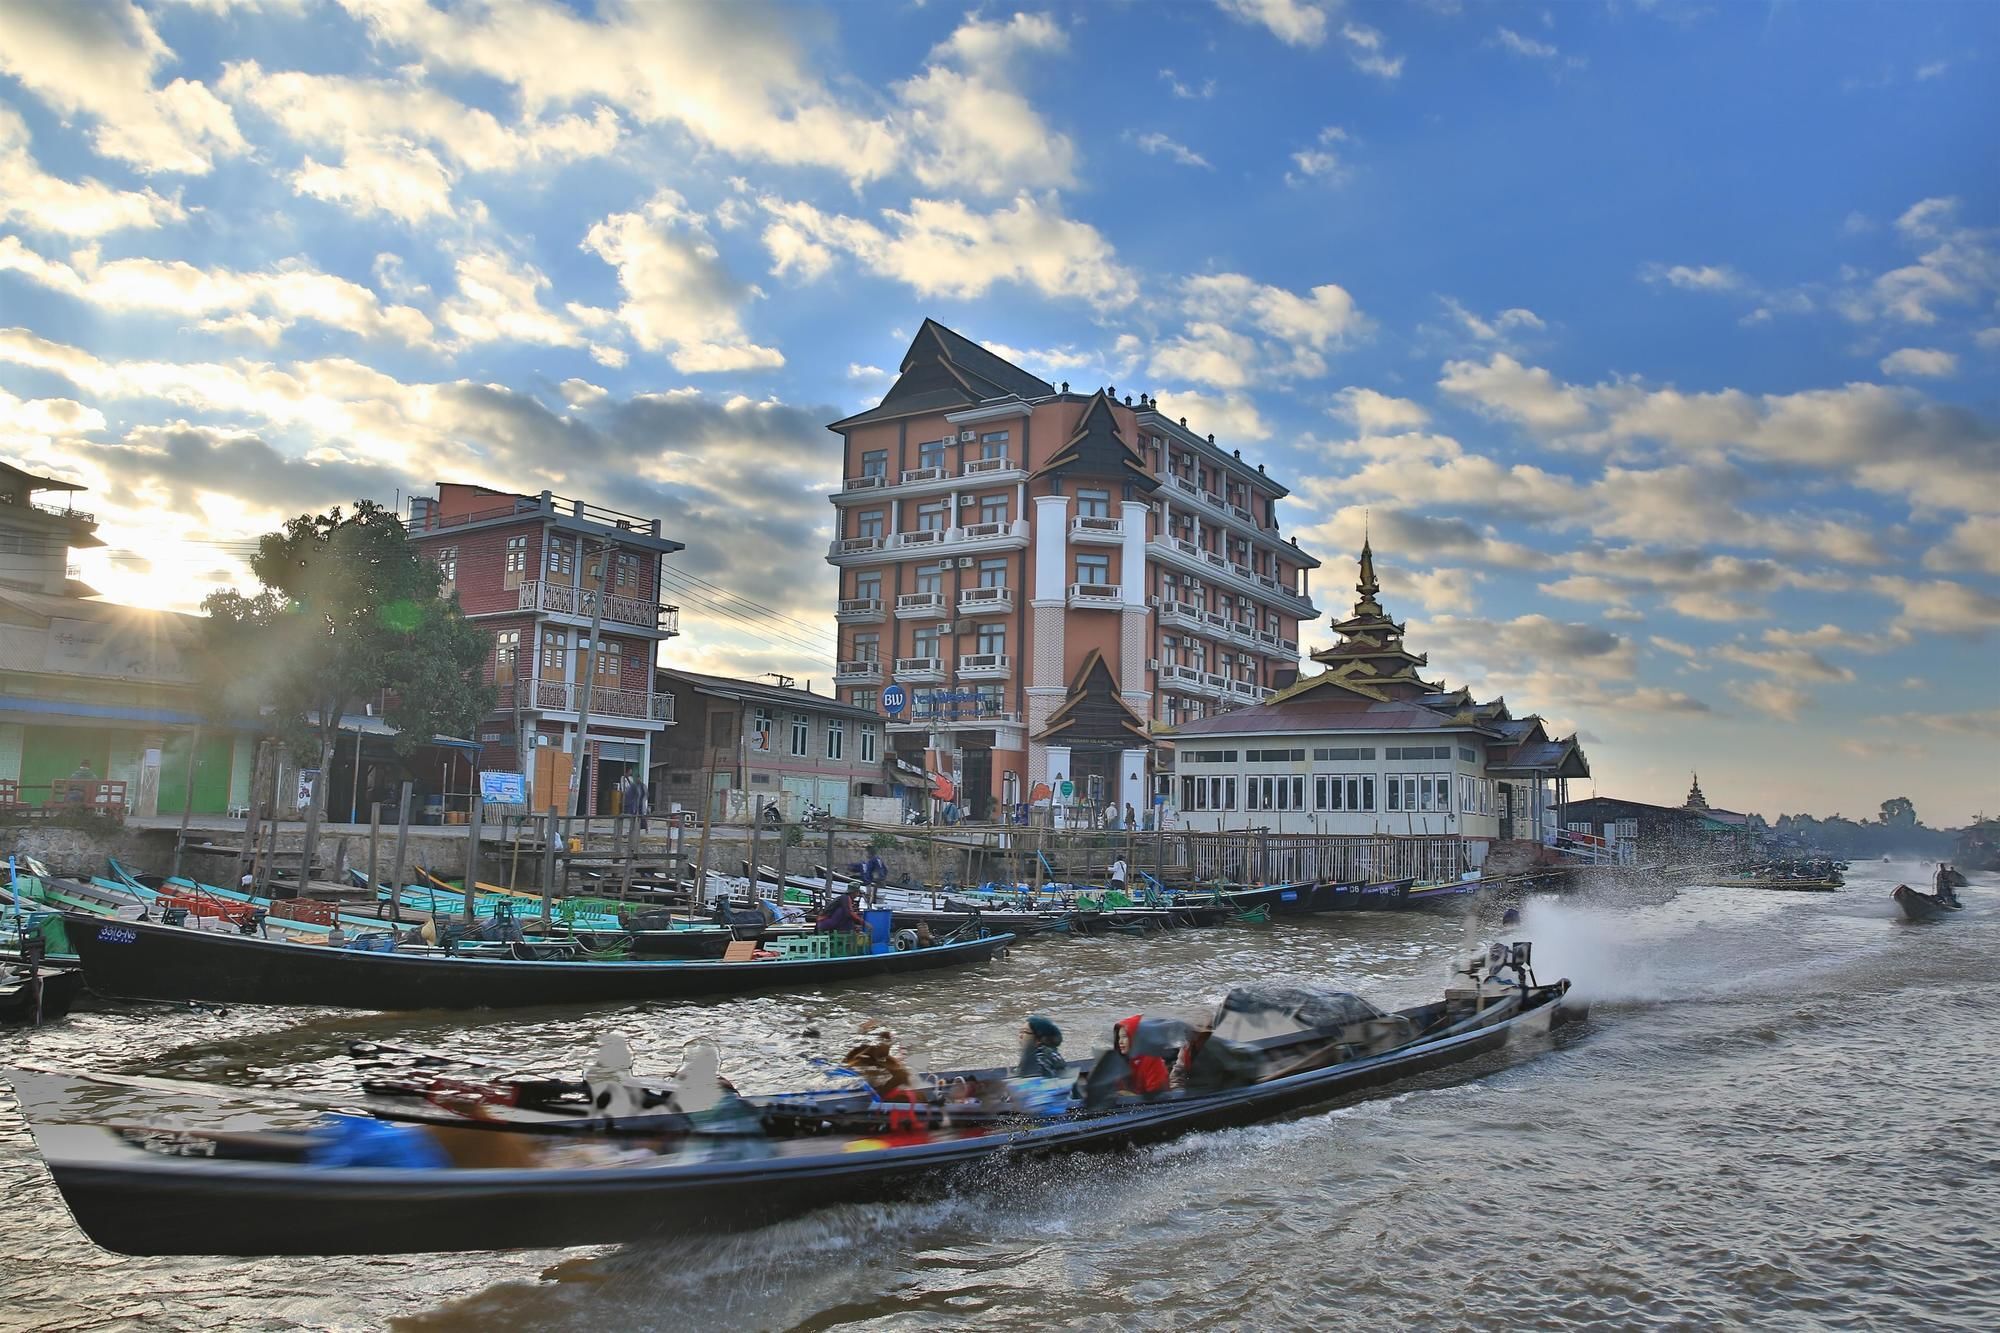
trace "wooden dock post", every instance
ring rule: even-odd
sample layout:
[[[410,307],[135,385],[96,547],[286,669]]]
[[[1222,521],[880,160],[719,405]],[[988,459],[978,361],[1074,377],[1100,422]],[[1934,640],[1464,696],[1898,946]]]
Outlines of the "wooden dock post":
[[[373,802],[371,806],[371,813],[367,863],[367,880],[372,892],[375,886],[378,869],[378,859],[381,817],[381,802]]]
[[[825,873],[823,884],[823,909],[830,908],[833,895],[833,884],[835,872],[835,828],[833,822],[829,820],[826,828]]]
[[[405,781],[401,786],[398,810],[398,827],[389,887],[390,921],[400,925],[400,905],[407,854],[411,805],[413,800],[413,783]]]
[[[749,861],[748,866],[748,890],[750,902],[754,905],[761,903],[761,880],[758,873],[761,823],[761,818],[752,818],[748,834]],[[782,843],[782,830],[779,838]]]
[[[549,927],[551,918],[551,901],[555,893],[555,883],[559,817],[555,806],[552,802],[545,817],[546,822],[541,874],[541,923],[545,932]]]
[[[466,866],[463,883],[463,919],[468,925],[476,921],[476,903],[481,831],[483,819],[483,799],[475,793],[471,798],[468,828]]]

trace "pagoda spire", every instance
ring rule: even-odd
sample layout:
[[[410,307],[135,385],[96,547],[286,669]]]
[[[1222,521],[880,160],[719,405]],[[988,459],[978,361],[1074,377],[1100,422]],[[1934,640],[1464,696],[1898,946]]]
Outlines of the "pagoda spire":
[[[1686,809],[1697,810],[1705,810],[1709,808],[1704,794],[1699,784],[1698,772],[1691,772],[1692,782],[1689,793],[1684,804]]]
[[[1443,688],[1417,675],[1427,658],[1407,651],[1402,644],[1403,629],[1376,599],[1380,590],[1369,536],[1364,532],[1356,590],[1358,597],[1350,617],[1331,626],[1342,642],[1311,653],[1311,659],[1329,668],[1329,673],[1344,687],[1375,700],[1407,695],[1427,695]]]

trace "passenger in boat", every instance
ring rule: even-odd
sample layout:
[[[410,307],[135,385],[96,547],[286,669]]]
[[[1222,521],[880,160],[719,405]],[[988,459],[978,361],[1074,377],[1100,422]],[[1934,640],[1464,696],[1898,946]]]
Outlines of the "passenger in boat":
[[[837,900],[831,908],[815,921],[815,931],[822,933],[865,930],[864,905],[860,889],[850,888],[844,897]]]
[[[1114,1025],[1114,1048],[1118,1054],[1125,1057],[1129,1067],[1121,1083],[1122,1090],[1148,1096],[1165,1090],[1169,1082],[1169,1068],[1159,1056],[1132,1053],[1142,1015],[1133,1015]]]
[[[1122,856],[1115,859],[1108,868],[1107,875],[1111,888],[1122,893],[1126,891],[1129,872],[1127,864]]]
[[[1934,878],[1934,893],[1940,902],[1948,906],[1957,906],[1957,900],[1949,866],[1941,862]]]
[[[1060,1028],[1050,1019],[1041,1015],[1030,1016],[1021,1029],[1021,1054],[1014,1071],[1016,1076],[1056,1078],[1065,1074],[1067,1064],[1060,1051],[1062,1036]]]

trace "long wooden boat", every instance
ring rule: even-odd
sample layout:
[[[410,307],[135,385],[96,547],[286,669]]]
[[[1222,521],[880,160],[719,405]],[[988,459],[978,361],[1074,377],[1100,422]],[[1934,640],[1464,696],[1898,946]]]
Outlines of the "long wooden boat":
[[[1923,922],[1938,919],[1962,908],[1962,904],[1946,899],[1939,895],[1927,894],[1900,884],[1892,892],[1892,897],[1901,909],[1905,918],[1913,922]]]
[[[1798,892],[1833,892],[1843,887],[1844,881],[1840,876],[1818,878],[1746,877],[1713,880],[1714,887],[1756,889],[1760,890]]]
[[[292,942],[65,913],[65,928],[95,992],[112,996],[155,1000],[314,1005],[379,1010],[505,1007],[703,997],[914,972],[989,960],[1014,939],[1004,934],[911,950],[838,957],[729,962],[660,960],[580,961],[400,953]]]
[[[1226,897],[1241,910],[1265,907],[1277,918],[1340,912],[1377,912],[1400,911],[1448,901],[1462,901],[1476,891],[1478,883],[1429,886],[1419,892],[1413,879],[1365,883],[1344,883],[1325,881],[1279,884],[1258,888],[1225,890]]]
[[[797,1108],[798,1137],[776,1137],[759,1124],[659,1138],[534,1136],[505,1129],[401,1127],[426,1153],[405,1166],[337,1165],[315,1157],[311,1130],[226,1131],[187,1129],[186,1098],[178,1099],[175,1128],[121,1122],[91,1110],[105,1098],[82,1080],[36,1071],[8,1071],[41,1151],[78,1226],[98,1245],[127,1254],[321,1255],[403,1253],[621,1243],[738,1230],[832,1204],[893,1200],[1010,1178],[1004,1163],[1059,1152],[1107,1150],[1244,1125],[1389,1087],[1411,1076],[1505,1050],[1564,1021],[1566,982],[1523,988],[1507,1000],[1474,1008],[1448,1001],[1401,1012],[1417,1036],[1381,1051],[1212,1090],[1178,1088],[1146,1098],[1120,1093],[1107,1103],[948,1124],[861,1094],[832,1094]],[[809,1127],[840,1120],[856,1097],[862,1105],[891,1107],[885,1122],[813,1134]]]

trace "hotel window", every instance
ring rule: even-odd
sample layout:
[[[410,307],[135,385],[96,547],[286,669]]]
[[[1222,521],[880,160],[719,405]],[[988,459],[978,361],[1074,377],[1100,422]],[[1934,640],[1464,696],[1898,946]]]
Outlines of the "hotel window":
[[[980,502],[979,513],[979,522],[1003,524],[1008,521],[1008,501],[1005,495],[983,497]]]
[[[916,571],[914,591],[919,594],[941,594],[943,582],[943,565],[923,566]]]
[[[1353,812],[1372,811],[1374,802],[1374,778],[1369,775],[1322,774],[1315,777],[1315,805],[1319,810],[1337,812]]]
[[[1075,563],[1076,583],[1104,587],[1110,587],[1109,558],[1106,554],[1078,554]]]
[[[503,588],[518,588],[525,570],[527,547],[527,537],[522,535],[510,537],[506,539],[503,573]]]
[[[918,450],[918,468],[944,467],[945,461],[946,441],[938,440],[920,443]]]
[[[983,717],[991,716],[1004,711],[1005,699],[1005,687],[996,683],[979,685],[975,691],[975,715]]]
[[[980,624],[977,633],[977,653],[991,655],[1005,654],[1006,650],[1006,624]]]
[[[567,646],[563,630],[546,628],[542,631],[541,644],[542,675],[546,678],[565,679]]]
[[[1463,762],[1470,763],[1477,763],[1477,758],[1476,751],[1469,747],[1460,746],[1458,752],[1459,757]]]
[[[920,505],[917,512],[917,530],[922,531],[942,531],[950,526],[950,517],[949,506],[944,501]]]
[[[880,653],[880,633],[856,634],[853,641],[852,650],[856,661],[872,662],[879,661]]]
[[[978,572],[979,586],[983,588],[1005,588],[1007,584],[1007,574],[1008,562],[1005,558],[983,559],[979,565]]]
[[[638,583],[638,556],[627,553],[621,553],[616,556],[615,571],[615,586],[619,589],[634,589]]]
[[[620,655],[623,647],[619,642],[611,640],[600,640],[593,656],[593,674],[598,684],[617,684],[621,676]]]
[[[1011,808],[1019,804],[1020,796],[1020,786],[1018,774],[1009,771],[1002,774],[1001,797],[1003,806]]]
[[[877,751],[877,730],[872,726],[862,726],[859,730],[859,749],[860,761],[865,764],[876,763]]]
[[[935,659],[940,657],[940,632],[937,626],[929,625],[917,629],[913,637],[912,651],[916,658]]]
[[[495,663],[494,680],[497,685],[510,685],[516,678],[520,639],[519,630],[498,631],[495,636]]]
[[[826,756],[828,760],[838,761],[844,758],[845,730],[844,719],[829,719],[826,728]]]
[[[547,570],[550,575],[569,576],[574,572],[574,550],[570,543],[557,539],[551,539],[547,554]]]
[[[1009,432],[1004,431],[981,434],[980,457],[984,459],[1006,459],[1008,455]]]
[[[861,456],[861,477],[886,477],[888,453],[886,449],[864,451]]]
[[[879,601],[881,597],[882,585],[882,577],[879,571],[857,575],[853,592],[857,599]]]
[[[810,719],[803,714],[793,714],[791,718],[790,733],[790,754],[795,757],[804,757],[809,753],[810,733]]]
[[[1078,513],[1080,517],[1110,517],[1110,494],[1108,490],[1080,489],[1077,491]]]
[[[454,546],[440,549],[437,554],[437,561],[442,585],[448,590],[455,584],[458,559],[458,549]]]
[[[881,538],[884,533],[884,514],[882,510],[861,512],[857,516],[856,536],[862,538]]]

